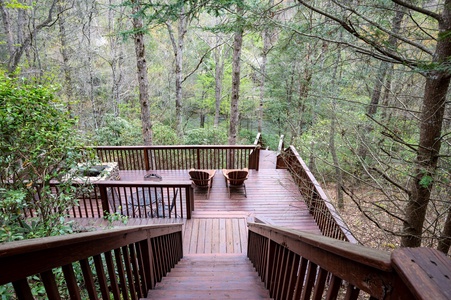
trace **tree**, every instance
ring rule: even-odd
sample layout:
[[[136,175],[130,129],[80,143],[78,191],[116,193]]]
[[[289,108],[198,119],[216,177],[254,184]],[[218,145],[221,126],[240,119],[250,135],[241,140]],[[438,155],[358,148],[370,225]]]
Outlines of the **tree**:
[[[172,45],[174,53],[175,59],[175,87],[176,101],[175,105],[176,119],[176,131],[179,138],[181,138],[183,134],[182,127],[182,93],[183,71],[183,62],[184,40],[187,30],[187,24],[188,18],[185,13],[185,9],[183,3],[180,9],[179,19],[178,21],[177,40],[174,36],[172,26],[167,20],[166,24]]]
[[[13,74],[16,70],[24,53],[29,49],[32,43],[36,38],[40,31],[46,28],[53,26],[56,20],[54,14],[57,7],[57,0],[52,0],[48,6],[49,7],[47,14],[43,20],[35,19],[31,22],[32,26],[29,32],[24,32],[25,36],[14,41],[13,38],[14,35],[13,22],[9,13],[8,9],[13,8],[18,9],[16,24],[19,28],[19,33],[26,29],[27,22],[21,18],[24,18],[23,10],[36,9],[35,7],[25,5],[18,2],[14,3],[6,3],[2,0],[0,0],[0,7],[5,33],[7,37],[7,42],[9,54],[7,65],[8,74]],[[22,35],[15,35],[19,37]]]
[[[436,5],[436,12],[420,4],[417,5],[399,0],[383,3],[378,2],[374,9],[385,11],[395,11],[400,8],[407,10],[407,14],[423,20],[430,27],[435,23],[435,30],[427,29],[421,26],[422,22],[411,21],[409,25],[414,26],[416,30],[403,31],[404,35],[397,35],[390,28],[386,28],[382,22],[368,13],[369,4],[361,5],[353,3],[331,1],[331,6],[327,8],[321,8],[312,5],[306,1],[300,0],[302,5],[334,21],[355,38],[355,43],[336,41],[345,44],[359,52],[380,60],[408,66],[425,77],[425,83],[419,125],[419,136],[417,146],[399,138],[399,142],[415,151],[416,157],[409,186],[405,191],[408,196],[405,214],[402,218],[403,226],[401,245],[405,247],[420,247],[424,230],[423,225],[433,189],[443,136],[442,129],[446,98],[451,77],[448,60],[451,55],[451,41],[449,34],[451,27],[451,0],[446,0]],[[410,49],[410,53],[418,53],[417,57],[398,51],[391,44],[386,42],[391,36],[395,36],[402,44],[401,49]],[[334,11],[347,11],[344,19],[343,14],[337,15]],[[392,184],[401,185],[392,180]],[[425,55],[429,60],[424,60]]]
[[[141,17],[142,11],[140,5],[139,0],[132,0],[132,14],[133,12],[132,21],[134,33],[133,32],[137,65],[137,72],[139,87],[139,96],[141,108],[142,133],[145,146],[146,145],[152,145],[152,123],[150,115],[149,101],[148,88],[147,65],[145,54],[144,33],[144,29]]]
[[[229,136],[228,141],[230,145],[235,145],[237,140],[237,130],[239,122],[239,113],[238,109],[240,90],[241,72],[240,74],[241,58],[241,50],[243,38],[244,29],[241,23],[243,18],[243,13],[244,9],[238,3],[236,8],[237,18],[237,27],[236,31],[234,35],[233,50],[232,65],[232,89],[231,96],[229,130]]]
[[[20,239],[29,237],[54,235],[61,234],[60,230],[70,230],[61,218],[65,216],[68,208],[76,205],[76,192],[71,185],[74,174],[70,171],[80,162],[86,161],[89,157],[85,155],[82,144],[74,133],[75,127],[75,122],[64,109],[64,103],[60,102],[54,98],[50,87],[36,86],[12,79],[0,74],[0,150],[1,154],[0,162],[0,241]],[[21,215],[21,211],[25,208],[35,210],[38,221],[33,224],[27,223]],[[58,184],[58,195],[52,191],[51,183],[56,180]],[[39,192],[39,201],[35,200],[36,192]]]

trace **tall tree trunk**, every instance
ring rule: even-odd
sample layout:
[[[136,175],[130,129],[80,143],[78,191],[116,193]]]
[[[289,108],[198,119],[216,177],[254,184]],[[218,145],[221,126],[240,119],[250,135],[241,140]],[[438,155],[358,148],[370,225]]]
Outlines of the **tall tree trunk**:
[[[113,32],[116,30],[121,30],[122,25],[116,26],[115,22],[115,13],[117,8],[113,8],[114,2],[115,1],[109,0],[108,17],[108,31],[110,32],[109,36],[110,52],[110,63],[112,79],[111,91],[112,97],[112,108],[114,116],[119,116],[120,88],[123,76],[123,70],[122,66],[123,62],[123,54],[122,47],[118,41],[118,36]],[[122,11],[119,13],[123,13]]]
[[[214,127],[217,127],[219,125],[220,109],[221,102],[222,98],[222,90],[223,82],[222,84],[224,73],[224,64],[225,58],[224,60],[223,53],[224,48],[222,45],[221,47],[217,47],[214,51],[215,65],[215,108]],[[219,43],[219,41],[216,42]]]
[[[239,113],[238,106],[239,102],[240,80],[241,51],[242,49],[243,29],[240,24],[234,35],[233,51],[232,68],[232,86],[231,99],[230,116],[229,135],[228,139],[229,145],[235,145],[237,140],[237,134],[239,119]],[[238,7],[237,12],[238,17],[241,18],[242,12],[242,8]]]
[[[443,119],[445,108],[445,103],[451,76],[447,68],[438,68],[429,72],[426,79],[423,101],[421,117],[419,145],[417,149],[416,166],[410,189],[409,199],[405,211],[406,215],[403,225],[403,235],[401,241],[401,246],[406,247],[417,247],[421,246],[423,226],[427,209],[434,183],[432,182],[437,166],[441,144],[441,139]],[[451,39],[447,38],[438,38],[435,53],[433,57],[433,64],[440,66],[446,65],[451,53]],[[439,36],[445,37],[451,31],[451,0],[446,0],[443,6],[443,11],[439,20]]]
[[[97,100],[95,96],[95,87],[94,68],[93,55],[92,44],[91,31],[92,27],[91,24],[93,17],[94,3],[92,3],[93,7],[91,7],[88,13],[88,24],[84,28],[85,32],[84,35],[88,42],[88,55],[87,59],[88,61],[89,83],[89,100],[91,104],[93,123],[93,129],[95,130],[99,129],[99,114],[100,112],[97,106]]]
[[[271,41],[270,32],[268,28],[265,28],[262,33],[263,45],[261,66],[260,70],[261,74],[260,87],[260,95],[258,111],[258,132],[262,132],[263,122],[263,112],[265,92],[266,72],[267,58],[270,47]],[[274,2],[271,0],[270,5]]]
[[[184,43],[184,39],[187,29],[187,20],[184,8],[182,8],[179,18],[178,29],[178,33],[177,40],[175,39],[171,25],[167,21],[166,23],[173,48],[175,59],[175,89],[176,101],[175,105],[176,111],[176,131],[179,138],[183,138],[182,117],[182,87],[183,73],[182,75],[183,67],[183,59]]]
[[[58,20],[59,28],[59,33],[61,45],[60,49],[63,61],[63,67],[62,67],[64,75],[64,80],[65,84],[64,87],[66,99],[66,103],[67,109],[72,117],[72,104],[71,106],[73,92],[71,72],[69,62],[70,60],[68,52],[68,46],[66,34],[66,25],[64,13],[64,8],[62,3],[58,3],[58,12],[59,16]]]
[[[377,112],[382,93],[382,91],[387,74],[387,71],[392,67],[390,63],[383,61],[381,61],[375,81],[370,102],[367,112],[369,116],[374,116]],[[396,52],[398,40],[396,36],[400,33],[401,25],[402,21],[405,14],[405,8],[395,5],[397,9],[392,21],[392,33],[388,40],[388,45]],[[366,138],[371,131],[372,131],[372,127],[369,125],[364,125],[363,129],[362,140],[358,148],[357,152],[362,161],[366,158],[368,149],[367,148],[367,143]]]
[[[148,89],[147,65],[145,56],[144,35],[144,30],[142,20],[137,16],[140,9],[140,3],[136,0],[132,0],[133,7],[132,12],[135,17],[132,17],[132,20],[134,32],[134,40],[137,63],[137,70],[139,89],[139,96],[141,108],[142,133],[144,145],[152,145],[153,140],[152,123],[150,113]]]
[[[329,143],[329,147],[332,157],[335,171],[336,181],[335,187],[336,191],[336,197],[339,210],[344,208],[343,182],[343,177],[342,170],[340,167],[340,163],[337,154],[337,150],[335,145],[336,123],[336,101],[335,97],[331,97],[333,98],[332,102],[331,121],[331,125]],[[333,74],[332,78],[331,87],[336,87],[337,78],[338,74],[338,66],[340,65],[341,53],[341,48],[338,49],[336,56],[336,60],[334,66]],[[331,90],[332,94],[335,94],[336,90]],[[340,40],[342,37],[340,33]]]
[[[11,28],[11,21],[10,16],[7,9],[6,10],[5,4],[3,0],[0,0],[0,11],[4,28],[4,33],[5,33],[8,51],[10,57],[13,57],[12,56],[14,52],[14,40]]]
[[[54,25],[53,14],[58,0],[53,0],[49,7],[47,17],[44,21],[39,24],[33,25],[31,32],[27,36],[22,39],[20,35],[22,34],[22,29],[19,25],[18,35],[18,39],[17,44],[19,45],[11,54],[9,58],[8,65],[8,73],[12,75],[17,68],[19,64],[23,54],[27,51],[30,46],[38,33],[45,28]],[[20,15],[18,21],[18,23],[22,22]],[[19,10],[19,14],[24,11],[23,10]]]
[[[450,209],[449,207],[448,212],[444,226],[444,228],[440,237],[439,238],[439,243],[437,249],[442,252],[446,254],[448,254],[451,244],[451,207]]]

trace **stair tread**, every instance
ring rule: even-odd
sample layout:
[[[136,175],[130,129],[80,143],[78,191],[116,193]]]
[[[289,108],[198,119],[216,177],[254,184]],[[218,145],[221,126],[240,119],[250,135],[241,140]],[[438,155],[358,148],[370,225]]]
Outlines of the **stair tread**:
[[[228,254],[192,254],[184,256],[178,264],[163,278],[161,282],[157,283],[154,289],[149,291],[147,299],[252,299],[270,299],[269,293],[249,260],[245,255],[241,254],[232,255]]]
[[[216,299],[249,299],[247,300],[256,299],[271,299],[266,291],[260,294],[256,293],[253,291],[234,291],[228,290],[196,291],[192,290],[184,291],[153,290],[148,293],[148,298],[143,299]]]

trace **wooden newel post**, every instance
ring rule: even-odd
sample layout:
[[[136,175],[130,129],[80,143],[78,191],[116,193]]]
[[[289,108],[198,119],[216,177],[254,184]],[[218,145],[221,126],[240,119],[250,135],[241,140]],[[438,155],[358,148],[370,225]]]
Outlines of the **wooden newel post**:
[[[143,149],[144,153],[144,159],[145,167],[147,171],[151,169],[150,164],[149,156],[149,152],[150,150],[146,148]]]
[[[108,195],[106,186],[102,185],[95,185],[99,188],[101,201],[102,205],[102,209],[104,214],[107,213],[111,213],[110,210],[108,199]]]
[[[186,215],[187,219],[191,219],[192,211],[194,211],[194,190],[192,186],[188,186],[185,190],[186,198]]]

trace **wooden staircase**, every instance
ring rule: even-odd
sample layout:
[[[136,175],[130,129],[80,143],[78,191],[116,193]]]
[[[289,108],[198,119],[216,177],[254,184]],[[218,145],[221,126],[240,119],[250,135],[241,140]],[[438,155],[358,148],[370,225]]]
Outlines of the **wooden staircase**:
[[[155,289],[149,291],[147,299],[271,299],[268,291],[247,257],[243,254],[189,254],[184,256],[180,262],[162,279],[162,281],[156,284]]]

